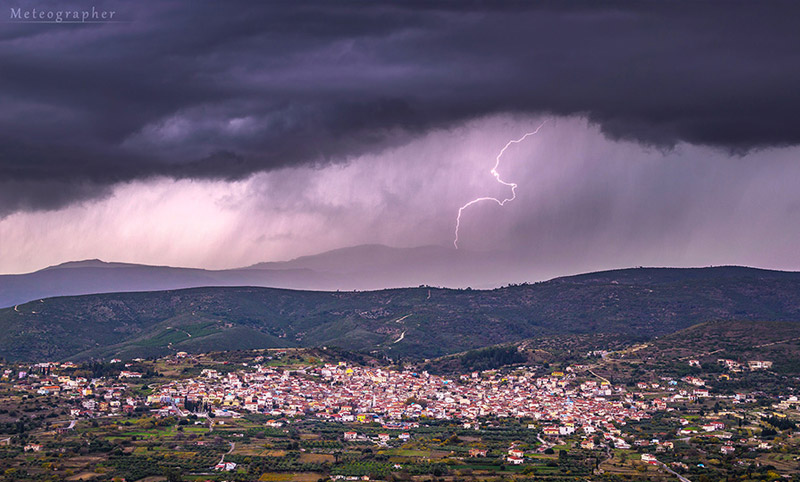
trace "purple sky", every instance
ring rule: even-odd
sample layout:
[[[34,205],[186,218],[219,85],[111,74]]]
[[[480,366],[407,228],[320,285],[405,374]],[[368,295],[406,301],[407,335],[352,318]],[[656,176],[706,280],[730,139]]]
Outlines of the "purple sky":
[[[501,208],[491,202],[470,207],[462,218],[460,247],[469,251],[505,251],[517,256],[528,280],[596,269],[645,265],[693,266],[735,264],[799,270],[800,185],[800,66],[796,3],[715,2],[557,3],[410,2],[142,2],[95,2],[96,8],[114,10],[121,22],[94,25],[30,24],[4,17],[0,37],[0,273],[26,272],[68,260],[91,258],[142,263],[221,268],[289,258],[357,244],[378,243],[402,247],[432,244],[451,246],[457,208],[474,197],[510,194],[489,173],[498,151],[509,141],[547,121],[538,135],[508,149],[499,168],[502,179],[519,184],[517,199]],[[92,8],[89,2],[2,2],[1,15],[35,6],[44,11]]]

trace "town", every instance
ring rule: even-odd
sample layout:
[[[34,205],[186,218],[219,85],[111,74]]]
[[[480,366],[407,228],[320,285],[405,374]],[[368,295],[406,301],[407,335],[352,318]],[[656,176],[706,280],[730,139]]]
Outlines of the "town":
[[[798,476],[797,396],[788,388],[786,395],[770,402],[759,397],[757,389],[722,393],[697,374],[619,385],[594,374],[590,364],[571,364],[550,368],[522,365],[457,374],[434,374],[416,368],[326,359],[324,350],[263,350],[195,355],[182,352],[162,359],[113,360],[78,364],[71,362],[4,365],[0,379],[3,400],[0,418],[0,454],[6,478],[22,480],[137,480],[147,477],[194,480],[316,480],[321,479],[434,480],[479,480],[499,476],[579,480],[702,479],[714,475],[744,475],[754,480]],[[715,379],[769,369],[769,360],[741,363],[719,359],[714,370],[727,370]],[[702,363],[692,358],[685,363],[696,371]],[[586,355],[607,358],[608,352]]]
[[[352,422],[416,419],[422,418],[474,420],[486,416],[529,418],[537,420],[560,420],[572,426],[592,428],[604,424],[648,417],[646,410],[653,408],[653,404],[631,400],[612,402],[603,397],[623,389],[612,389],[607,382],[586,382],[571,388],[569,378],[560,373],[546,377],[537,377],[528,370],[520,369],[509,375],[475,372],[452,379],[423,373],[340,365],[302,366],[290,371],[278,371],[258,364],[253,371],[231,372],[224,376],[213,370],[203,370],[203,378],[180,380],[163,386],[148,398],[148,402],[174,403],[177,408],[185,400],[225,408],[214,411],[219,417],[228,409],[290,417],[309,414],[325,420]]]

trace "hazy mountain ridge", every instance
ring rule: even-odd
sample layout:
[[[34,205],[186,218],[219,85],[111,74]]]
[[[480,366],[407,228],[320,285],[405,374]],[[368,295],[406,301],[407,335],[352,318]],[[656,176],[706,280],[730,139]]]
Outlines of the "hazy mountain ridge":
[[[405,259],[411,254],[416,254],[428,257],[442,257],[450,255],[457,256],[459,252],[455,250],[438,246],[426,246],[411,248],[392,248],[384,245],[374,244],[341,248],[314,255],[302,256],[289,261],[279,262],[265,262],[252,265],[247,269],[291,269],[302,268],[318,270],[345,271],[361,265],[367,265],[375,267],[384,267]]]
[[[28,274],[0,275],[0,308],[49,297],[120,292],[153,291],[216,286],[253,286],[313,290],[371,290],[426,285],[458,287],[487,287],[498,286],[507,282],[503,274],[511,263],[499,253],[477,253],[436,246],[428,246],[413,248],[395,248],[379,245],[363,245],[336,250],[283,262],[266,262],[244,268],[217,270],[140,265],[125,263],[109,263],[98,260],[88,260],[65,263]]]
[[[0,342],[0,355],[15,359],[57,359],[70,357],[159,355],[179,350],[198,351],[275,346],[309,346],[332,345],[364,350],[377,350],[392,355],[426,358],[501,343],[512,342],[543,335],[587,333],[615,333],[651,336],[671,333],[698,323],[719,320],[800,321],[800,274],[735,267],[692,269],[637,269],[602,272],[486,291],[437,289],[424,287],[364,292],[320,292],[262,288],[207,288],[141,293],[122,293],[54,298],[0,310],[0,329],[5,335]]]

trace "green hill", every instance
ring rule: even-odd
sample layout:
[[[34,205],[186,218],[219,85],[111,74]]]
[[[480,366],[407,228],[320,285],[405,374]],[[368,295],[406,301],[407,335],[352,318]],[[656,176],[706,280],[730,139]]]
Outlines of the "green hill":
[[[687,364],[689,359],[699,360],[703,367],[714,366],[721,359],[729,359],[742,363],[746,368],[748,360],[768,360],[774,362],[773,370],[780,373],[800,374],[800,323],[765,321],[761,322],[727,321],[716,321],[701,324],[661,337],[649,343],[647,347],[637,352],[635,357],[645,360],[650,358],[662,361],[681,361]]]
[[[612,347],[606,358],[582,361],[591,365],[595,374],[611,379],[618,383],[634,383],[638,382],[663,383],[663,377],[668,376],[677,379],[690,375],[704,379],[706,386],[725,393],[732,394],[737,391],[748,391],[757,390],[774,394],[788,386],[796,386],[800,375],[800,323],[771,321],[733,321],[727,320],[701,323],[679,331],[643,342],[629,343],[627,347]],[[751,370],[747,362],[762,360],[772,362],[770,367]],[[719,360],[730,360],[740,365],[734,369],[728,368]]]
[[[178,351],[195,352],[246,348],[332,345],[355,350],[377,350],[393,356],[425,358],[544,335],[612,333],[646,337],[669,334],[702,322],[719,320],[800,321],[800,274],[733,267],[691,269],[627,269],[560,278],[541,283],[490,290],[450,290],[424,287],[367,292],[315,292],[260,288],[204,288],[142,293],[123,293],[52,298],[0,310],[0,356],[15,360],[32,360],[124,356],[156,356]]]

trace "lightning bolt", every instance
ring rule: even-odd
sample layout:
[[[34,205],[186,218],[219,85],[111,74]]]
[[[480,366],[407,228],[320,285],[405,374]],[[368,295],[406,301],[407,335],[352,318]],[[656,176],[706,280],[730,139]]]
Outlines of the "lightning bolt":
[[[475,204],[485,201],[493,201],[502,207],[508,202],[513,201],[516,197],[516,190],[518,186],[516,183],[507,182],[503,180],[497,170],[499,167],[501,158],[506,150],[513,144],[517,144],[522,142],[528,137],[537,134],[547,121],[543,121],[534,131],[526,133],[518,139],[510,140],[501,150],[497,156],[495,166],[489,171],[498,183],[511,188],[511,197],[502,200],[492,197],[480,197],[470,201],[459,208],[456,220],[455,235],[453,243],[455,248],[458,249],[459,233],[461,218],[463,211],[467,208]]]

